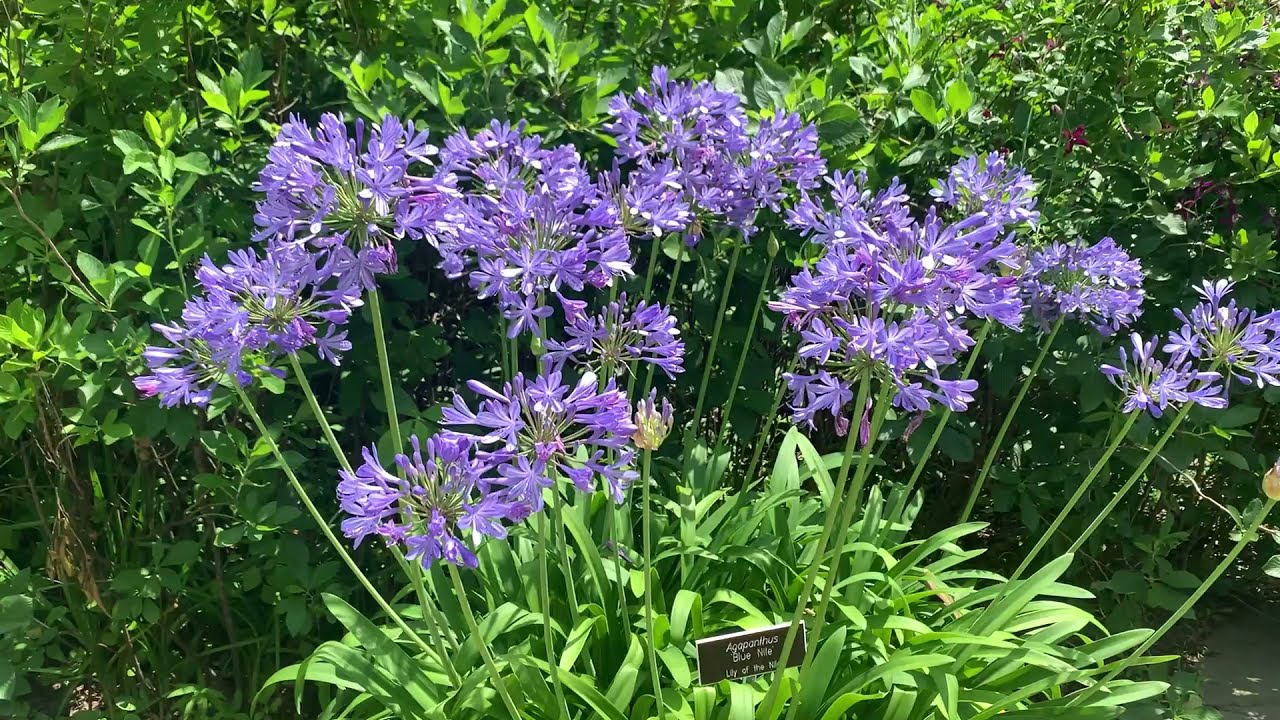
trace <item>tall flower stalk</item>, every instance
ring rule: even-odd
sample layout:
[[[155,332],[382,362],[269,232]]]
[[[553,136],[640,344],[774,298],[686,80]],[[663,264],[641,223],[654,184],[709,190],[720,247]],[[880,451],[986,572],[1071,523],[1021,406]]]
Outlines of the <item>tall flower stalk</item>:
[[[1020,278],[1023,296],[1041,327],[1047,331],[1040,350],[1005,416],[980,469],[958,521],[962,524],[970,518],[993,465],[1003,449],[1003,442],[1020,406],[1066,320],[1074,318],[1091,325],[1102,335],[1110,335],[1133,322],[1140,313],[1144,295],[1142,288],[1145,274],[1139,262],[1133,259],[1108,236],[1093,245],[1055,243],[1032,253]]]
[[[638,402],[635,414],[636,433],[633,437],[635,443],[641,450],[641,468],[639,480],[642,488],[642,539],[644,562],[643,568],[644,580],[643,586],[647,635],[646,639],[651,679],[659,719],[665,718],[665,703],[662,696],[659,667],[655,645],[655,633],[653,601],[652,530],[652,502],[650,496],[650,467],[652,451],[659,448],[671,429],[673,417],[671,404],[665,398],[659,407],[654,391],[647,399]]]
[[[420,569],[407,562],[398,547],[393,547],[393,554],[399,566],[413,586],[430,633],[435,643],[436,654],[454,687],[460,687],[461,681],[445,646],[445,633],[441,630],[446,626],[439,617],[437,608],[425,589]],[[323,435],[341,468],[350,475],[354,473],[345,453],[342,449],[296,355],[292,353],[289,358],[294,375],[302,389],[309,406],[321,429]]]
[[[831,557],[827,563],[829,569],[825,574],[821,598],[814,616],[809,642],[799,671],[799,677],[803,679],[816,655],[825,626],[827,614],[840,574],[845,548],[845,540],[860,507],[863,489],[870,473],[871,457],[889,406],[888,398],[893,387],[885,386],[879,394],[870,427],[869,438],[862,447],[852,485],[847,494],[842,495],[840,501],[841,506],[834,539],[831,546]],[[787,714],[788,719],[794,718],[800,703],[792,703]],[[815,567],[821,564],[815,557]],[[827,511],[834,513],[834,508]]]
[[[842,502],[848,501],[846,489],[858,437],[858,433],[849,433],[843,454],[843,458],[825,515],[825,521],[817,542],[814,546],[812,562],[807,572],[779,655],[780,660],[771,678],[768,690],[757,715],[766,718],[772,717],[786,666],[785,659],[789,657],[795,642],[820,570],[822,560],[835,529],[835,524]],[[868,372],[860,381],[856,404],[860,407],[864,406],[869,397],[871,380]]]
[[[405,635],[427,654],[433,654],[435,650],[411,628],[373,585],[329,527],[328,520],[318,510],[286,459],[251,401],[242,389],[237,388],[237,393],[241,401],[242,406],[253,421],[261,439],[265,442],[288,479],[290,485],[331,546],[355,576],[357,580],[379,607]]]
[[[1138,661],[1182,619],[1232,565],[1247,545],[1255,540],[1259,529],[1276,504],[1277,498],[1272,497],[1267,499],[1248,524],[1233,547],[1211,573],[1169,618],[1126,657],[1114,665],[1107,674],[1068,700],[1068,706],[1080,706],[1085,704]]]
[[[717,311],[713,325],[713,329],[710,341],[704,356],[703,372],[699,386],[691,421],[688,428],[684,445],[686,460],[691,454],[694,439],[697,435],[701,418],[708,384],[715,365],[722,325],[727,310],[733,282],[742,248],[742,242],[735,242],[731,254]]]
[[[903,493],[904,502],[918,481],[941,437],[946,428],[953,411],[948,407],[944,407],[939,414],[937,423],[932,434],[921,452]],[[961,381],[969,379],[978,360],[983,346],[992,326],[992,322],[987,320],[974,338],[974,345],[969,352],[969,357],[960,376]]]
[[[969,519],[995,460],[1000,455],[1004,439],[1019,409],[1042,365],[1052,348],[1055,339],[1063,324],[1063,318],[1059,317],[1053,324],[1050,330],[1043,338],[1040,349],[1010,406],[1004,413],[1004,418],[992,442],[991,446],[973,483],[971,490],[957,522],[963,524]]]
[[[730,426],[730,420],[738,388],[747,359],[752,349],[752,343],[759,320],[759,316],[764,305],[777,251],[777,243],[771,240],[769,246],[768,259],[753,306],[752,313],[748,322],[744,339],[729,387],[728,396],[721,410],[721,421],[711,455],[712,459],[718,456],[725,440]]]

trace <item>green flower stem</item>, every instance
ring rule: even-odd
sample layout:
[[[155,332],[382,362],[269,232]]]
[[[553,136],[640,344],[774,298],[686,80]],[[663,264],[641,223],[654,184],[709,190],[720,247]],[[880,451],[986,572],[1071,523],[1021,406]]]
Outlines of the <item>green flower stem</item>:
[[[521,715],[500,675],[498,668],[488,647],[488,643],[482,634],[466,593],[460,574],[454,565],[446,562],[452,582],[456,596],[461,606],[469,630],[475,638],[483,660],[489,673],[491,680],[513,720],[521,720]]]
[[[392,546],[393,554],[401,568],[412,583],[430,633],[435,643],[436,654],[444,667],[452,685],[456,687],[461,687],[461,681],[444,645],[443,634],[435,616],[433,604],[423,584],[421,573],[416,566],[410,567],[400,548]],[[289,359],[296,378],[303,391],[309,406],[319,424],[326,441],[342,469],[349,473],[353,473],[352,467],[338,442],[326,415],[323,411],[296,354],[290,354]]]
[[[914,470],[905,487],[904,497],[909,495],[914,488],[947,426],[952,410],[944,407],[940,415],[938,423],[915,466]],[[969,378],[976,364],[983,346],[992,326],[992,320],[987,320],[974,338],[974,344],[960,378],[962,380]]]
[[[651,291],[661,244],[662,244],[662,238],[656,237],[652,239],[647,270],[644,283],[643,290],[642,299],[647,302]]]
[[[755,482],[755,474],[762,459],[763,451],[776,420],[777,413],[787,386],[784,378],[780,376],[769,411],[764,415],[761,429],[755,439],[753,452],[744,477],[745,484],[749,487]],[[798,363],[798,357],[793,354],[782,375],[792,372]]]
[[[729,388],[729,394],[722,411],[722,420],[719,428],[711,457],[717,457],[726,438],[732,409],[747,357],[749,356],[755,331],[763,305],[775,258],[775,254],[770,254],[755,301],[751,317],[747,327],[747,332]]]
[[[384,398],[393,445],[397,453],[402,451],[403,445],[391,378],[383,321],[378,291],[369,292],[369,304],[374,332],[376,349],[383,388]]]
[[[389,428],[395,453],[403,452],[403,442],[392,382],[386,341],[384,320],[378,290],[369,293],[369,304],[375,339],[375,344]],[[401,567],[409,577],[417,595],[425,616],[432,615],[433,605],[425,590],[420,566],[415,563],[400,562]]]
[[[814,550],[812,563],[807,572],[788,631],[782,646],[778,664],[771,679],[769,689],[755,717],[766,719],[772,718],[783,676],[786,670],[785,659],[789,657],[804,616],[804,612],[813,591],[828,544],[832,536],[849,478],[849,472],[858,436],[858,428],[851,426],[842,462],[826,513],[826,520]],[[859,391],[853,407],[861,411],[866,405],[870,390],[870,375],[864,374],[859,385]]]
[[[557,484],[551,488],[554,500],[554,512],[557,529],[557,547],[561,569],[565,579],[572,620],[572,626],[576,628],[580,619],[575,579],[568,554],[566,537],[567,531],[564,518],[565,504]]]
[[[979,474],[975,481],[967,502],[958,522],[963,523],[970,518],[993,463],[999,455],[1004,438],[1018,410],[1041,366],[1051,349],[1055,338],[1063,324],[1065,316],[1059,316],[1044,340],[1040,351],[1033,363],[1001,425],[991,448],[984,461]]]
[[[644,572],[644,590],[646,629],[650,669],[655,700],[659,720],[665,720],[665,709],[660,686],[660,672],[656,654],[653,605],[652,574],[652,525],[650,491],[650,472],[651,450],[645,448],[642,452],[640,482],[642,489],[642,496]]]
[[[870,461],[883,422],[887,414],[894,385],[884,382],[872,415],[868,440],[861,450],[851,489],[843,496],[843,503],[836,529],[836,533],[830,549],[829,569],[825,576],[825,581],[818,607],[815,614],[804,657],[799,670],[799,678],[803,677],[816,656],[830,603],[839,577],[846,538],[860,504],[861,494],[870,471]],[[792,702],[786,717],[791,720],[799,708],[799,702]],[[851,423],[849,433],[851,437],[856,437],[861,429]],[[861,405],[854,407],[860,417],[866,401]],[[815,558],[815,568],[821,565],[820,558]]]
[[[1069,702],[1070,707],[1084,704],[1109,683],[1129,668],[1187,614],[1209,589],[1232,565],[1240,553],[1255,537],[1259,528],[1275,505],[1277,500],[1268,500],[1255,516],[1237,542],[1215,569],[1171,616],[1166,622],[1105,676]]]
[[[1076,553],[1080,548],[1097,529],[1144,474],[1150,465],[1160,453],[1190,412],[1193,403],[1188,402],[1183,405],[1168,427],[1142,461],[1108,503],[1087,528],[1073,543],[1069,552]]]
[[[431,655],[434,651],[403,619],[390,605],[362,571],[329,526],[327,521],[318,510],[290,466],[253,405],[242,388],[235,388],[246,411],[250,416],[260,434],[281,466],[291,486],[330,544],[355,576],[360,584],[370,595],[382,611],[423,651]]]
[[[687,431],[684,451],[687,458],[691,451],[693,441],[697,433],[705,401],[706,391],[715,363],[721,331],[743,243],[735,241],[725,279],[709,345],[704,358],[704,365],[692,419]]]
[[[569,713],[560,678],[558,664],[556,658],[552,628],[551,605],[549,585],[546,515],[545,511],[537,513],[536,537],[539,560],[538,573],[540,610],[544,617],[542,624],[544,645],[553,687],[561,718],[568,718],[572,717]]]
[[[1008,587],[1021,578],[1086,493],[1112,455],[1126,437],[1139,416],[1140,412],[1130,412],[1122,426],[1103,453],[1094,464],[1092,468],[1054,520],[1024,558],[1008,581]],[[994,600],[988,607],[995,605]]]

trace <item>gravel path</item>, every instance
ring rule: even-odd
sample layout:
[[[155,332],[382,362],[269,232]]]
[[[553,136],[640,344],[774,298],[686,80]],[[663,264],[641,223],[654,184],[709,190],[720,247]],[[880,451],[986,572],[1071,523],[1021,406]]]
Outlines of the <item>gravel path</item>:
[[[1271,616],[1246,611],[1234,615],[1217,626],[1206,638],[1206,655],[1199,668],[1204,678],[1204,703],[1219,710],[1225,720],[1280,720],[1280,615]]]

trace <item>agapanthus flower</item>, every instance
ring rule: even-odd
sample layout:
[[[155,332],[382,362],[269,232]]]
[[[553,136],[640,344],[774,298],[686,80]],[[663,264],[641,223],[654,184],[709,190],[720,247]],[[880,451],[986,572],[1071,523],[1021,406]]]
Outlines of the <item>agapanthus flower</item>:
[[[412,455],[396,454],[395,461],[404,479],[384,469],[373,446],[362,449],[363,463],[353,472],[341,471],[337,491],[341,509],[348,516],[341,524],[342,531],[357,547],[369,536],[381,536],[389,545],[403,545],[408,558],[416,560],[428,569],[439,559],[457,566],[475,568],[478,562],[472,547],[479,545],[484,537],[503,539],[508,534],[504,522],[512,518],[512,509],[499,493],[491,491],[492,481],[488,467],[478,458],[474,439],[455,434],[438,434],[427,439],[424,448],[416,435],[410,437]]]
[[[258,204],[254,220],[259,229],[255,240],[276,239],[307,244],[332,253],[367,288],[373,288],[373,276],[395,270],[396,258],[391,241],[401,238],[423,238],[452,192],[449,176],[431,177],[414,174],[416,167],[427,168],[438,149],[428,143],[428,134],[388,114],[382,122],[367,129],[363,120],[356,120],[352,137],[340,116],[326,112],[314,129],[295,115],[281,127],[254,189],[266,194]]]
[[[1126,399],[1122,409],[1126,413],[1145,411],[1158,418],[1170,407],[1177,408],[1189,402],[1212,408],[1225,408],[1227,403],[1220,383],[1221,375],[1216,372],[1201,371],[1185,358],[1174,356],[1164,359],[1156,356],[1157,342],[1155,338],[1144,340],[1137,332],[1131,335],[1132,357],[1122,346],[1119,351],[1120,365],[1103,364],[1101,370],[1111,383],[1123,391]]]
[[[350,349],[345,330],[337,329],[347,323],[352,310],[362,304],[359,288],[354,282],[345,282],[334,255],[313,253],[300,246],[274,243],[264,255],[253,249],[231,251],[228,264],[218,266],[206,255],[197,272],[197,278],[209,301],[201,315],[202,323],[212,333],[221,333],[226,343],[236,343],[247,351],[265,351],[271,354],[292,354],[305,347],[314,345],[319,356],[337,365],[343,352]]]
[[[497,297],[504,316],[513,321],[510,332],[541,334],[539,320],[551,313],[550,297],[580,291],[589,286],[599,288],[633,274],[628,237],[616,214],[594,212],[598,206],[609,202],[587,172],[575,148],[567,145],[545,149],[538,137],[524,134],[524,124],[506,125],[496,123],[472,136],[463,130],[447,139],[442,158],[442,171],[456,178],[458,196],[449,203],[430,232],[442,255],[441,268],[453,278],[466,274],[481,298]]]
[[[600,227],[619,226],[629,237],[647,237],[658,238],[685,230],[695,220],[688,201],[681,190],[672,162],[668,160],[655,166],[637,168],[623,181],[618,167],[600,175],[597,184],[603,201],[588,211],[586,218],[589,223]]]
[[[917,219],[904,186],[896,179],[876,194],[867,189],[865,175],[835,173],[827,179],[829,199],[806,191],[786,216],[788,223],[821,247],[823,256],[791,278],[790,286],[768,307],[787,316],[787,324],[799,332],[802,368],[787,375],[794,421],[811,424],[820,413],[831,414],[838,432],[847,432],[856,412],[864,435],[868,429],[869,408],[850,408],[857,383],[866,376],[893,387],[895,407],[920,414],[936,403],[960,412],[971,402],[976,381],[945,379],[943,370],[974,344],[963,322],[967,316],[990,319],[1016,328],[1021,322],[1023,306],[1016,279],[1001,271],[1017,262],[1019,253],[1011,226],[1034,221],[1032,186],[1020,170],[1006,167],[997,159],[989,158],[991,176],[985,177],[975,163],[961,165],[935,195],[941,200]],[[958,209],[958,217],[943,218],[946,204]]]
[[[1036,183],[1021,167],[1010,165],[1000,153],[994,152],[984,157],[972,156],[960,160],[930,193],[938,201],[969,215],[984,213],[999,227],[1011,224],[1026,223],[1033,226],[1038,222],[1040,212],[1036,211]]]
[[[519,510],[517,517],[524,517],[543,508],[542,489],[553,486],[557,477],[567,478],[582,492],[594,491],[596,476],[604,477],[611,495],[618,503],[635,475],[631,467],[635,452],[626,447],[636,427],[630,419],[631,407],[625,393],[619,390],[611,378],[599,389],[596,374],[586,371],[573,386],[565,383],[559,370],[547,369],[530,380],[519,374],[499,391],[472,380],[467,385],[482,398],[474,411],[456,394],[451,407],[444,408],[443,424],[475,438],[482,448],[479,458],[498,468],[504,487],[501,495]]]
[[[933,314],[969,314],[1015,327],[1021,323],[1023,306],[1015,278],[1000,272],[1013,262],[1019,248],[1003,230],[1008,211],[979,210],[954,222],[946,222],[936,207],[930,207],[923,219],[913,218],[904,185],[896,180],[874,196],[864,188],[865,176],[836,173],[827,180],[830,190],[830,208],[820,199],[806,192],[787,216],[788,223],[826,249],[814,271],[825,279],[815,286],[807,275],[797,277],[788,293],[792,300],[812,292],[847,297],[852,293],[876,304],[902,304],[926,309]],[[828,301],[809,297],[802,302],[823,305]]]
[[[657,450],[668,435],[673,424],[673,409],[669,400],[664,397],[660,406],[657,401],[656,389],[652,389],[648,397],[639,401],[636,405],[634,420],[636,430],[633,436],[633,442],[639,449]]]
[[[831,414],[840,435],[848,430],[850,418],[848,405],[854,400],[854,387],[865,373],[881,383],[890,383],[895,389],[892,401],[895,406],[910,412],[922,412],[939,403],[955,411],[965,410],[977,385],[973,380],[948,380],[941,377],[941,369],[956,362],[957,354],[974,345],[968,333],[953,321],[919,311],[908,317],[890,321],[850,313],[852,305],[835,307],[800,330],[801,344],[798,352],[801,359],[813,362],[815,369],[786,373],[784,378],[791,393],[792,418],[796,422],[812,426],[818,414],[824,412]],[[852,408],[865,419],[865,409]]]
[[[566,339],[562,341],[548,338],[546,342],[547,355],[558,367],[568,363],[587,366],[597,373],[623,374],[633,362],[649,363],[661,369],[671,378],[683,371],[684,346],[674,317],[662,306],[641,301],[633,308],[628,307],[626,292],[613,302],[597,315],[575,314],[565,328]]]
[[[1235,380],[1259,387],[1280,385],[1280,314],[1273,312],[1261,315],[1250,309],[1238,307],[1234,299],[1227,299],[1234,286],[1233,282],[1221,280],[1214,282],[1205,282],[1195,290],[1205,299],[1187,315],[1180,308],[1173,311],[1183,324],[1179,330],[1171,334],[1164,349],[1180,361],[1191,357],[1221,369]]]
[[[651,176],[645,180],[647,185],[675,189],[695,220],[687,225],[686,238],[691,245],[701,237],[703,227],[712,222],[722,222],[749,236],[755,231],[756,217],[761,206],[777,211],[794,190],[814,187],[825,170],[825,162],[819,153],[816,127],[803,122],[798,115],[779,112],[762,116],[753,132],[738,97],[704,82],[678,82],[671,79],[665,67],[655,67],[649,85],[632,94],[614,96],[608,110],[613,119],[604,128],[616,138],[620,154]]]
[[[207,407],[214,390],[225,377],[241,386],[248,385],[253,376],[241,368],[242,350],[237,344],[227,345],[223,333],[198,323],[179,322],[169,324],[155,323],[151,326],[171,344],[165,346],[147,346],[143,353],[149,373],[135,377],[133,381],[135,387],[143,397],[159,396],[162,407],[172,407],[188,404]],[[200,313],[197,307],[205,300],[197,299],[188,302],[187,307],[194,314]]]
[[[1143,284],[1145,273],[1139,261],[1132,258],[1108,236],[1092,246],[1079,241],[1065,244],[1057,242],[1031,253],[1022,276],[1022,287],[1032,313],[1046,329],[1061,317],[1074,318],[1092,325],[1100,333],[1108,336],[1132,323],[1140,314],[1144,297]]]

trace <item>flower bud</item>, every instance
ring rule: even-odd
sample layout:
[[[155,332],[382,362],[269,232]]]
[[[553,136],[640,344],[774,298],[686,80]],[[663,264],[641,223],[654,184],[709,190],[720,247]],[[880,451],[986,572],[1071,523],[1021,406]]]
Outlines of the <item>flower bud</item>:
[[[638,402],[635,414],[635,422],[636,430],[633,436],[633,441],[637,447],[647,450],[654,450],[658,449],[667,436],[673,424],[673,411],[669,400],[663,399],[659,408],[656,399],[656,389],[651,391],[650,396]]]
[[[1266,472],[1263,478],[1263,491],[1267,498],[1273,500],[1280,501],[1280,460],[1277,460],[1276,464]]]

